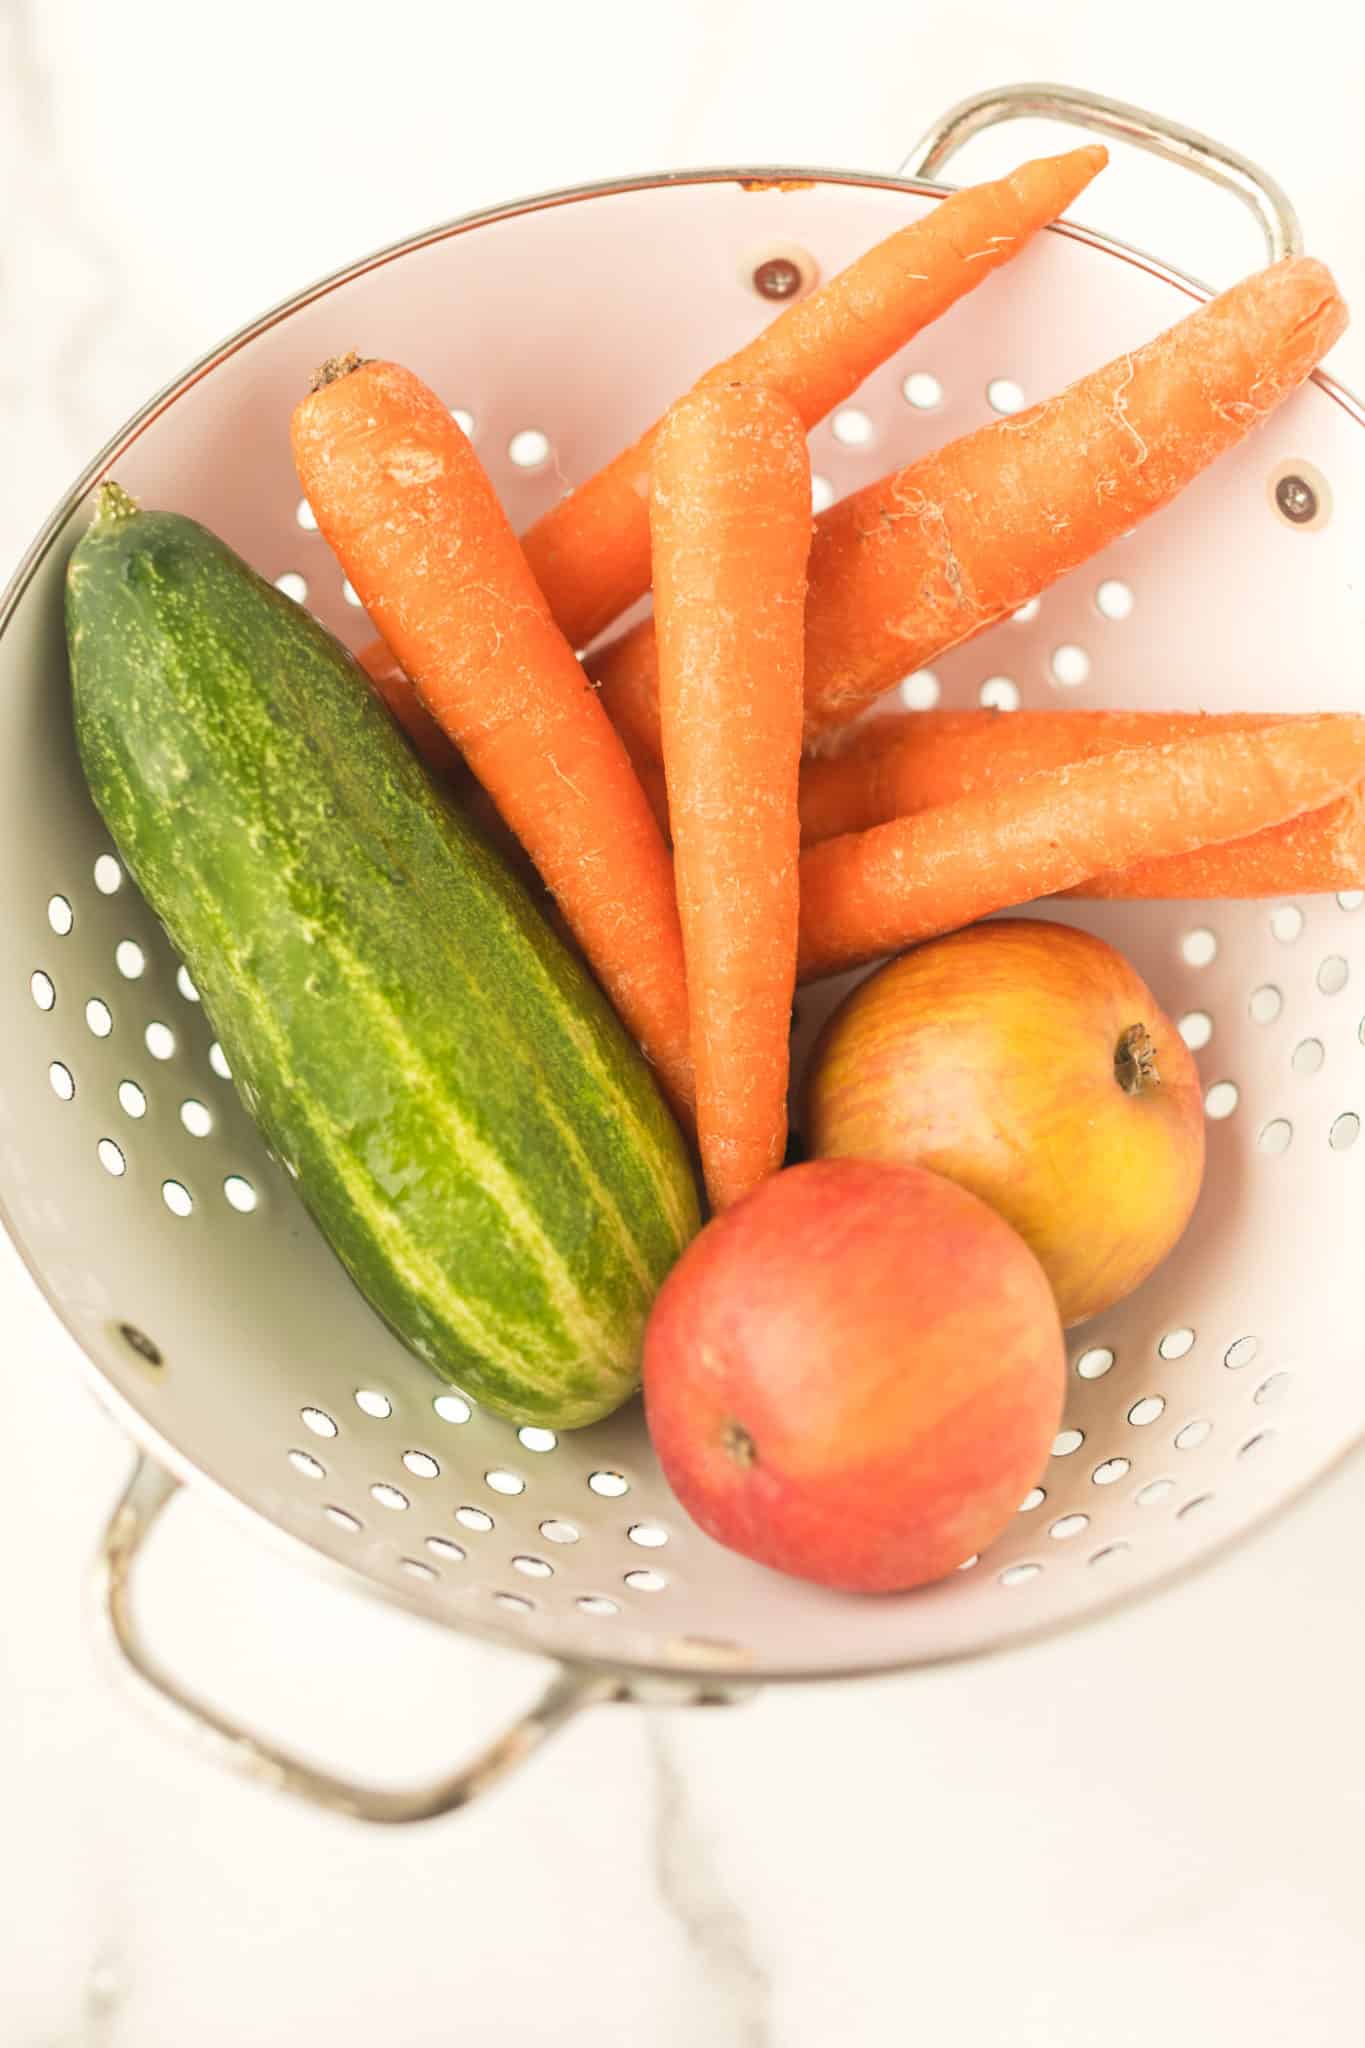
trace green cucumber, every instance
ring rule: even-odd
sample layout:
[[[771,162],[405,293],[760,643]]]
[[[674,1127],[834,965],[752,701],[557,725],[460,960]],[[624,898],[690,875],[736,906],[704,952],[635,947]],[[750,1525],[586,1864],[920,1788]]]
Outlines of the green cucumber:
[[[658,1284],[698,1225],[696,1190],[683,1142],[646,1065],[589,976],[468,821],[431,784],[348,652],[316,621],[199,524],[177,514],[139,510],[117,486],[104,485],[96,518],[70,558],[66,605],[77,740],[88,785],[124,862],[190,968],[247,1107],[360,1291],[409,1348],[443,1376],[513,1420],[576,1428],[611,1412],[637,1386],[643,1326]]]

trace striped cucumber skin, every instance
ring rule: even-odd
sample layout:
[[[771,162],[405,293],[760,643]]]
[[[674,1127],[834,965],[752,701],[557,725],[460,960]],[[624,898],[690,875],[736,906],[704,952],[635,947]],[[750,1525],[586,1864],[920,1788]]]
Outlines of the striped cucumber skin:
[[[586,972],[460,812],[433,788],[349,654],[303,609],[270,586],[209,531],[179,514],[144,511],[106,485],[98,516],[71,556],[65,603],[78,745],[90,790],[125,863],[189,967],[249,1110],[364,1297],[432,1368],[512,1419],[576,1428],[613,1411],[637,1386],[643,1325],[658,1284],[699,1224],[695,1186],[682,1140],[643,1060]]]

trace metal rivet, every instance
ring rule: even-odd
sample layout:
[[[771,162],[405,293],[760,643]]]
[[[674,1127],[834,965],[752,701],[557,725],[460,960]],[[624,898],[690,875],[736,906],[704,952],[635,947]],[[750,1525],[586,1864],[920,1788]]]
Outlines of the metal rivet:
[[[800,292],[803,282],[802,272],[797,264],[789,257],[772,257],[759,264],[754,270],[752,280],[755,291],[766,299],[779,301],[793,298]]]
[[[1275,486],[1275,502],[1282,515],[1296,525],[1307,524],[1316,516],[1319,504],[1317,493],[1305,478],[1295,472],[1281,478]]]
[[[155,1367],[161,1367],[164,1362],[163,1355],[154,1341],[139,1329],[126,1321],[118,1325],[119,1334],[130,1348],[147,1363]]]

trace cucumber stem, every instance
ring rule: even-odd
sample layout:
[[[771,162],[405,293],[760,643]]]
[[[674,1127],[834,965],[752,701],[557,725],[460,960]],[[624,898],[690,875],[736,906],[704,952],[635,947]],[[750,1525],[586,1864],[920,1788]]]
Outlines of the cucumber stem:
[[[1114,1059],[1115,1076],[1123,1091],[1132,1096],[1140,1096],[1156,1088],[1160,1082],[1155,1045],[1144,1023],[1138,1022],[1128,1027],[1120,1036]]]
[[[355,351],[349,351],[340,355],[329,358],[320,365],[312,374],[309,387],[311,392],[318,392],[330,384],[350,374],[363,365],[366,360]]]
[[[118,484],[111,479],[102,482],[98,488],[94,525],[103,530],[121,525],[138,513],[140,508],[135,500]]]

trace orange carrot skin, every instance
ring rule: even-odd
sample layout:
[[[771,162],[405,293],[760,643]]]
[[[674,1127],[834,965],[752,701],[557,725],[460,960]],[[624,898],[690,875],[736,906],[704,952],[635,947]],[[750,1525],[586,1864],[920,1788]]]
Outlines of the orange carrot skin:
[[[1090,146],[1025,164],[1005,179],[953,193],[931,213],[883,241],[810,296],[785,309],[755,340],[705,374],[702,383],[758,382],[779,390],[796,406],[807,428],[814,425],[892,354],[1017,252],[1033,234],[1059,216],[1108,161],[1103,146]],[[574,646],[582,648],[650,587],[648,482],[656,425],[534,524],[523,538],[524,549],[557,621]]]
[[[1300,386],[1346,325],[1346,308],[1326,267],[1307,258],[1287,258],[1232,287],[1151,342],[1078,381],[1061,395],[978,431],[833,505],[819,523],[812,552],[807,654],[808,740],[846,722],[897,680],[1000,620],[1162,506]]]
[[[603,707],[636,764],[645,759],[662,762],[663,746],[659,706],[658,671],[653,616],[638,621],[636,625],[585,657],[584,667],[597,689]]]
[[[663,748],[656,675],[653,618],[644,622],[649,628],[646,650],[649,687],[644,691],[636,691],[631,684],[607,688],[594,672],[590,660],[584,661],[584,670],[598,694],[599,702],[622,741],[666,837],[669,831],[666,787],[662,764]]]
[[[1098,875],[1064,893],[1075,898],[1117,900],[1192,900],[1247,899],[1365,889],[1365,784],[1359,784],[1324,807],[1231,843],[1159,859],[1140,860],[1116,872]]]
[[[1028,774],[1136,746],[1165,744],[1204,733],[1256,730],[1274,721],[1267,715],[1144,712],[1140,711],[908,711],[880,717],[846,735],[838,752],[805,760],[800,784],[803,845],[866,829],[905,815],[1019,779]]]
[[[296,467],[318,522],[373,621],[437,722],[458,747],[539,869],[625,1025],[641,1042],[680,1115],[690,1114],[692,1084],[681,940],[669,857],[643,789],[572,650],[558,631],[479,460],[449,411],[419,377],[393,363],[367,362],[322,384],[295,409],[292,431]]]
[[[800,781],[803,845],[857,831],[1049,768],[1133,746],[1159,744],[1218,731],[1253,731],[1283,720],[1281,715],[1092,711],[1022,711],[1010,713],[970,710],[892,713],[849,734],[839,754],[805,760]],[[1358,787],[1328,806],[1237,841],[1131,866],[1090,880],[1065,893],[1076,897],[1139,900],[1248,898],[1332,892],[1365,886],[1365,793]]]
[[[801,979],[841,971],[1000,910],[1037,900],[1143,858],[1189,854],[1198,848],[1239,839],[1334,801],[1365,775],[1365,719],[1332,715],[1297,719],[1250,732],[1222,732],[1107,755],[1053,769],[808,849],[801,858]]]
[[[1326,268],[1311,259],[1292,257],[1251,276],[1138,350],[1087,376],[1054,399],[973,433],[834,504],[817,519],[809,568],[806,663],[807,746],[817,745],[857,716],[900,678],[988,628],[1165,504],[1303,382],[1346,325],[1346,309]],[[630,719],[643,744],[651,730],[650,697],[658,691],[650,622],[646,621],[592,656],[589,666],[615,719]]]
[[[669,411],[656,436],[650,505],[665,766],[688,983],[699,1145],[708,1193],[716,1210],[739,1200],[782,1165],[786,1145],[789,1039],[796,970],[799,832],[797,797],[803,715],[802,662],[805,577],[811,526],[809,460],[802,417],[780,393],[739,382],[701,386]]]

